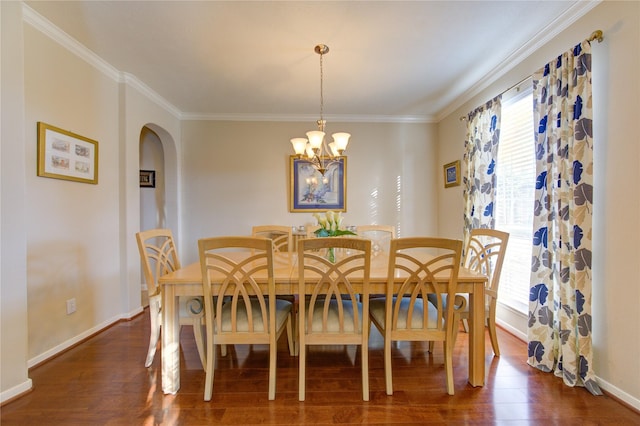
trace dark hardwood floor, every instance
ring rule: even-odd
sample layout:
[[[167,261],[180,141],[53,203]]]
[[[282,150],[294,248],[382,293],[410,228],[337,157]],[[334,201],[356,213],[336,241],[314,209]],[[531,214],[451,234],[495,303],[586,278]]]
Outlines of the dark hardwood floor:
[[[560,379],[528,367],[526,363],[526,344],[500,329],[499,334],[502,357],[493,357],[487,334],[486,387],[474,388],[467,384],[467,335],[459,335],[454,357],[455,396],[446,395],[441,345],[436,345],[435,354],[429,354],[424,344],[403,343],[393,350],[394,396],[387,396],[384,391],[382,339],[373,327],[370,343],[370,402],[362,402],[359,360],[360,352],[351,347],[325,347],[310,350],[308,358],[306,402],[298,402],[297,359],[289,356],[284,334],[279,342],[276,401],[267,401],[267,347],[238,346],[230,349],[227,358],[218,358],[214,382],[214,396],[211,402],[203,402],[204,377],[191,331],[187,326],[182,329],[182,386],[177,395],[162,395],[160,383],[160,350],[149,370],[144,367],[149,327],[148,312],[129,321],[120,323],[29,372],[34,384],[33,391],[0,407],[0,422],[3,426],[18,425],[191,425],[218,424],[451,424],[468,425],[640,425],[640,415],[607,396],[593,396],[584,389],[566,387]]]

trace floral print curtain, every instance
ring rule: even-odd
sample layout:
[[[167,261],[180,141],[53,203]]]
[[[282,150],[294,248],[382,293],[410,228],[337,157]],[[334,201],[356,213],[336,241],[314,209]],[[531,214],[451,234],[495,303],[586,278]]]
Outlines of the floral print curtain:
[[[591,283],[593,188],[593,158],[591,63],[591,46],[587,40],[556,58],[533,75],[534,99],[534,122],[538,126],[536,132],[536,185],[535,196],[533,249],[528,328],[528,364],[546,372],[552,372],[570,386],[585,386],[592,394],[601,394],[593,369],[591,331]]]
[[[476,228],[494,228],[495,224],[494,209],[496,184],[497,182],[495,172],[500,131],[501,109],[501,94],[468,114],[467,120],[468,124],[464,147],[463,170],[464,227],[463,232],[464,248],[468,243],[470,231]]]

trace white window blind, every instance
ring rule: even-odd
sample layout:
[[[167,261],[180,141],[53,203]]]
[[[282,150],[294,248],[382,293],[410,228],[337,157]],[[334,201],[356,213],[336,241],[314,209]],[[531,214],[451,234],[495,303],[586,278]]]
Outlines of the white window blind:
[[[535,156],[532,91],[530,87],[510,99],[503,101],[500,136],[496,173],[497,177],[496,200],[496,229],[510,233],[506,254],[501,274],[499,292],[499,301],[524,313],[528,312],[528,302],[531,262],[533,210],[534,206]]]

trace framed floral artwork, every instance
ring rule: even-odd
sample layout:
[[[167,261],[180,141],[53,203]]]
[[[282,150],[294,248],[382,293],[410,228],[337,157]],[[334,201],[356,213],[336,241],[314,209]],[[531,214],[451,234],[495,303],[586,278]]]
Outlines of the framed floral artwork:
[[[444,179],[444,187],[446,188],[460,185],[460,160],[443,165]]]
[[[307,161],[300,159],[292,154],[290,161],[289,206],[289,212],[312,212],[332,210],[346,212],[346,157],[340,157],[328,166],[324,176]]]
[[[94,184],[98,184],[98,142],[93,140],[39,121],[37,127],[38,139],[37,162],[37,176]]]

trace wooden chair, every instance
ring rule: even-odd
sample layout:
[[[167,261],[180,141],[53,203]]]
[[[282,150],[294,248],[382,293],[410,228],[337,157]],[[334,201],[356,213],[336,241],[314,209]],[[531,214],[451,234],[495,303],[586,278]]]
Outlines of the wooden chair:
[[[316,238],[315,231],[319,229],[320,227],[320,225],[312,225],[308,224],[306,225],[305,226],[306,238]]]
[[[382,252],[389,253],[389,245],[391,240],[396,238],[396,230],[394,226],[390,225],[360,225],[356,227],[356,234],[360,237],[370,239],[372,242],[372,253],[374,256]]]
[[[274,252],[288,252],[293,250],[293,239],[292,228],[288,226],[272,225],[261,225],[252,227],[252,237],[263,237],[272,239],[274,244]]]
[[[145,367],[149,367],[153,362],[161,330],[162,317],[161,290],[158,284],[158,278],[181,267],[171,230],[167,229],[154,229],[136,233],[136,238],[141,260],[142,269],[148,290],[149,308],[151,327],[149,346],[145,363]],[[180,297],[180,325],[192,325],[199,356],[203,367],[205,367],[205,357],[202,326],[203,308],[203,297]]]
[[[299,315],[299,341],[300,345],[299,358],[299,401],[305,401],[305,382],[307,346],[314,345],[359,345],[361,349],[362,393],[364,402],[369,400],[368,358],[368,315],[369,303],[368,292],[371,256],[371,244],[369,240],[341,237],[302,239],[298,244],[298,293],[300,302]],[[363,302],[358,301],[356,291],[351,282],[354,278],[362,282]],[[334,264],[326,259],[325,251],[330,248],[338,249],[338,255]]]
[[[291,314],[292,304],[284,300],[276,299],[273,275],[273,241],[267,238],[245,237],[215,237],[198,240],[200,262],[202,270],[205,313],[206,345],[206,368],[204,400],[208,401],[212,398],[215,358],[214,345],[257,344],[264,344],[269,346],[269,365],[268,396],[269,400],[275,400],[277,340],[286,328],[290,337],[292,333],[292,319]],[[246,255],[233,257],[229,249],[246,250]],[[266,281],[267,292],[257,283],[261,280]],[[289,341],[290,348],[293,343]]]
[[[274,253],[288,253],[292,251],[294,246],[293,241],[293,232],[292,228],[288,226],[272,225],[260,225],[252,227],[252,237],[263,237],[272,239],[274,246]],[[297,356],[297,331],[296,327],[298,322],[297,318],[298,302],[296,296],[292,295],[277,295],[276,297],[293,303],[294,329],[289,340],[294,342],[293,346],[290,347],[290,356]]]
[[[393,395],[392,374],[391,343],[395,341],[443,341],[447,390],[450,395],[454,394],[452,354],[453,348],[453,306],[445,307],[442,301],[444,295],[455,297],[462,247],[462,241],[437,238],[415,237],[391,240],[389,262],[387,287],[385,298],[378,298],[370,300],[370,319],[384,337],[384,360],[386,391],[387,395]],[[434,293],[439,301],[435,306],[427,301],[428,293]],[[425,249],[432,250],[432,255],[425,255]],[[396,277],[400,274],[401,278],[399,284]]]
[[[509,233],[491,229],[473,229],[470,234],[470,239],[465,251],[464,266],[472,270],[481,273],[488,277],[487,284],[485,288],[485,315],[494,354],[500,356],[496,330],[496,309],[500,277],[509,238]],[[456,294],[454,303],[455,307],[454,316],[457,331],[457,325],[461,319],[467,333],[469,313],[468,294]]]

